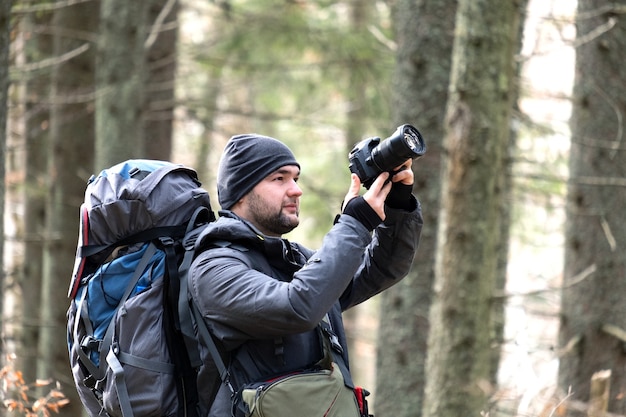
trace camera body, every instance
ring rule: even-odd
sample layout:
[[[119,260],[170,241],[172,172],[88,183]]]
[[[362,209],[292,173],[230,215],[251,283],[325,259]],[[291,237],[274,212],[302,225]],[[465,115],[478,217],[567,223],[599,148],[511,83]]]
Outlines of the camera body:
[[[357,174],[363,185],[368,189],[379,175],[383,172],[395,173],[395,169],[409,159],[416,159],[422,156],[426,151],[426,146],[422,136],[418,130],[413,126],[409,124],[405,124],[398,127],[394,133],[382,142],[378,137],[366,139],[355,145],[349,154],[349,168],[351,172]]]

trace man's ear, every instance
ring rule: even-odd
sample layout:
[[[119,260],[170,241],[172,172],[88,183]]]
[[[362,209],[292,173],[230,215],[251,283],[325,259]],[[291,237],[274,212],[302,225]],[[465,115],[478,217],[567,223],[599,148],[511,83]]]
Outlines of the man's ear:
[[[230,209],[230,211],[234,212],[236,214],[241,215],[243,207],[245,204],[247,194],[246,194],[237,201]]]

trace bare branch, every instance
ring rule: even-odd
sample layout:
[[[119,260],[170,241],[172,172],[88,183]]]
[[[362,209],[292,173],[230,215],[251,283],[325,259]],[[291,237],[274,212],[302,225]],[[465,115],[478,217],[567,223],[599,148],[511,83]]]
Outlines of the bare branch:
[[[374,37],[377,40],[389,50],[392,51],[397,51],[397,43],[390,39],[384,34],[382,32],[378,27],[372,25],[367,27],[369,31]]]
[[[600,220],[601,220],[601,226],[612,252],[614,252],[616,248],[617,244],[617,242],[611,230],[611,228],[606,219],[603,215]]]
[[[618,20],[616,17],[610,17],[605,24],[599,26],[594,29],[586,34],[577,37],[573,43],[573,47],[576,48],[586,43],[588,43],[605,33],[609,31],[617,24]]]
[[[149,35],[144,44],[144,48],[147,50],[152,46],[158,37],[164,22],[167,16],[171,11],[176,3],[177,0],[168,0],[167,2],[161,10],[158,15],[153,26],[152,27]]]
[[[555,413],[563,403],[565,403],[569,397],[571,397],[573,394],[571,390],[571,387],[569,387],[568,392],[568,394],[554,407],[549,415],[549,417],[553,417]]]
[[[582,176],[577,177],[571,177],[570,182],[583,185],[602,186],[611,186],[626,187],[626,178],[618,177],[600,177]]]
[[[626,14],[626,5],[611,4],[607,4],[600,7],[590,10],[577,13],[577,20],[590,19],[601,15],[610,13],[615,14]]]
[[[70,60],[87,51],[90,47],[90,43],[86,43],[78,47],[59,56],[46,59],[30,64],[21,65],[13,69],[10,77],[12,81],[18,78],[17,74],[36,71],[48,68]]]
[[[574,286],[585,280],[595,272],[596,272],[597,268],[596,264],[592,264],[584,270],[572,278],[570,282],[565,285],[556,287],[550,287],[543,289],[534,291],[513,293],[509,292],[503,292],[499,294],[494,294],[494,298],[498,298],[523,297],[527,297],[542,294],[549,292],[560,291],[563,289],[569,288]]]
[[[18,5],[13,7],[11,11],[12,14],[23,14],[40,12],[51,11],[74,5],[89,2],[93,0],[60,0],[53,3],[37,4],[38,5],[26,6],[21,7]]]
[[[601,326],[601,330],[606,333],[616,338],[621,341],[621,342],[626,343],[626,331],[623,329],[617,326],[610,324],[604,324]]]

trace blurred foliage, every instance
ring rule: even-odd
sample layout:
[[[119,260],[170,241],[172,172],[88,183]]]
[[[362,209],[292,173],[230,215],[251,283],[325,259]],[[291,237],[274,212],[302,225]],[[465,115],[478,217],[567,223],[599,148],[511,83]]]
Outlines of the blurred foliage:
[[[31,417],[50,416],[54,413],[59,413],[62,407],[68,404],[68,400],[60,390],[58,385],[48,380],[38,380],[33,383],[26,383],[21,372],[15,369],[13,365],[15,357],[10,355],[7,359],[7,364],[0,371],[0,392],[3,407],[13,414],[12,415]]]
[[[240,0],[216,5],[209,10],[199,10],[200,3],[189,2],[187,11],[210,16],[209,22],[182,39],[184,60],[189,77],[181,76],[179,82],[185,113],[204,126],[201,136],[218,135],[224,140],[233,134],[251,131],[280,138],[291,147],[302,166],[301,183],[305,193],[302,202],[303,224],[294,232],[301,239],[309,239],[308,244],[317,244],[331,225],[349,185],[347,153],[349,145],[363,138],[346,138],[343,129],[351,105],[365,109],[364,131],[369,136],[385,136],[392,131],[389,103],[394,51],[380,37],[390,37],[389,11],[382,2],[373,3],[368,32],[356,31],[351,26],[350,3],[334,1],[314,1]],[[348,88],[352,76],[361,80],[366,99],[364,103],[350,103]],[[209,84],[213,86],[213,92],[207,93]]]

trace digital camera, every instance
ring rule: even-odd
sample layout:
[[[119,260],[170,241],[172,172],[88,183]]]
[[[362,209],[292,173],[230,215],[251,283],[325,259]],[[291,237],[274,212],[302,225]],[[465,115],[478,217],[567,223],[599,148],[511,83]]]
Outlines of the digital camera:
[[[355,145],[349,154],[349,168],[351,172],[357,174],[363,185],[368,189],[379,175],[383,172],[395,173],[395,169],[409,159],[416,159],[422,156],[426,150],[426,146],[422,136],[418,130],[413,126],[409,124],[405,124],[398,127],[394,133],[382,142],[379,137],[369,138],[364,140]]]

